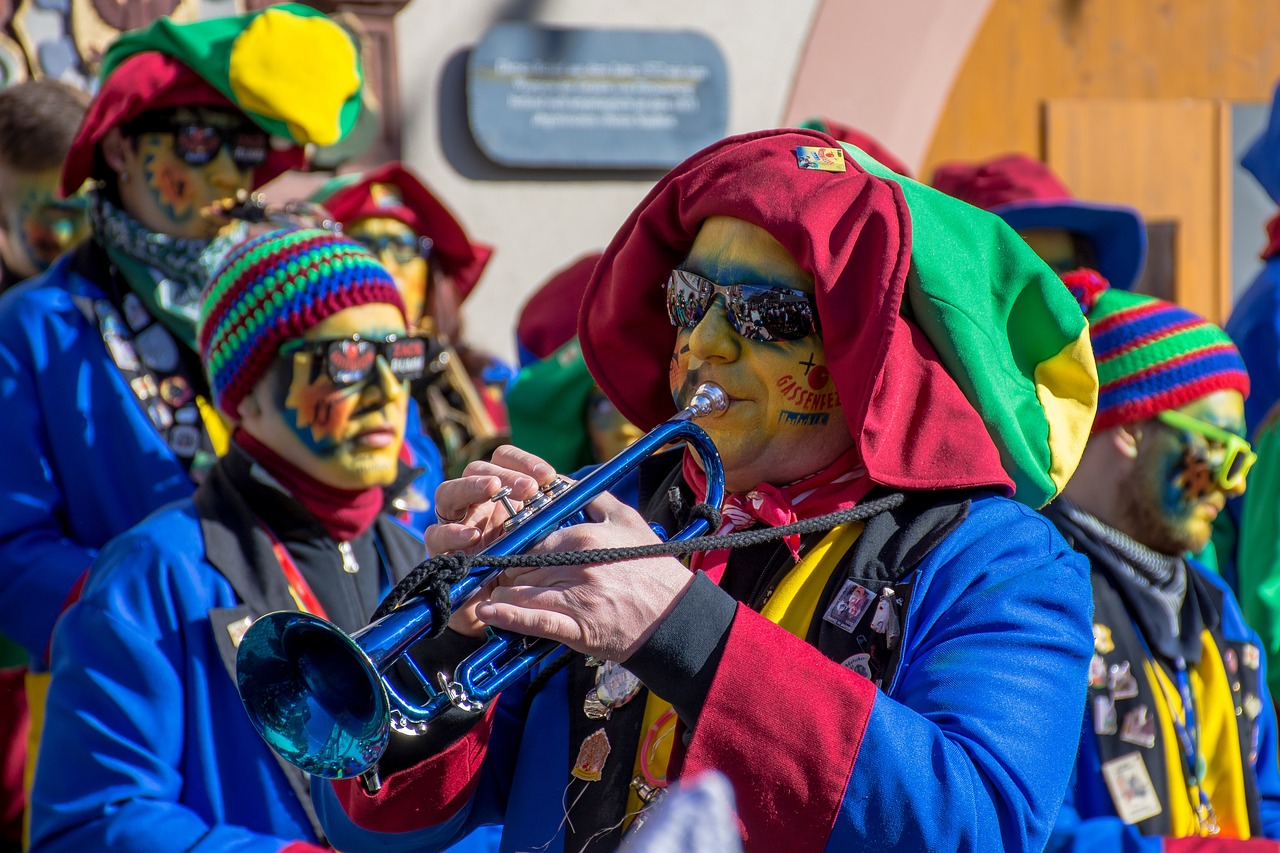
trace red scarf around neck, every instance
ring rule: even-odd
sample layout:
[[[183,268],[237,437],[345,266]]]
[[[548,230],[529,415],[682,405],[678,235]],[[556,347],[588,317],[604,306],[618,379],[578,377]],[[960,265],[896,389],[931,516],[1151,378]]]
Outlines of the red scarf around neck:
[[[243,429],[237,429],[232,436],[237,444],[257,462],[291,495],[324,526],[329,535],[337,541],[349,541],[361,535],[372,525],[384,504],[383,488],[377,486],[362,490],[345,490],[328,485],[307,474]]]
[[[824,469],[785,486],[762,483],[746,493],[727,495],[722,509],[722,525],[716,533],[729,533],[747,529],[758,522],[773,527],[853,507],[869,492],[873,485],[859,461],[856,446],[845,452]],[[719,583],[727,565],[729,550],[723,549],[709,552],[695,552],[690,561],[691,571],[703,570],[714,582]],[[690,451],[685,451],[681,472],[700,502],[706,496],[706,477]],[[794,559],[799,560],[800,535],[790,535],[784,539]]]

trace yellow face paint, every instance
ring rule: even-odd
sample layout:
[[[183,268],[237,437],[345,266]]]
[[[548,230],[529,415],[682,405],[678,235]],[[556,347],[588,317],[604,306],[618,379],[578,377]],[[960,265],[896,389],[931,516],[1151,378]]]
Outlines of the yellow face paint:
[[[408,383],[398,381],[380,356],[375,371],[368,379],[343,387],[336,387],[325,371],[316,369],[310,351],[302,350],[282,361],[277,369],[284,375],[274,384],[264,379],[252,394],[262,414],[254,419],[252,431],[256,437],[314,478],[339,488],[360,489],[391,483],[396,476],[408,409]],[[304,340],[347,338],[357,334],[366,339],[383,339],[392,334],[404,336],[406,328],[398,308],[381,302],[341,310],[310,330]]]
[[[716,444],[724,462],[729,490],[742,493],[765,481],[782,485],[823,469],[853,443],[818,334],[792,341],[760,342],[743,338],[730,325],[722,296],[717,296],[695,328],[679,330],[668,377],[677,405],[685,405],[698,384],[707,380],[721,385],[732,402],[726,414],[700,422]],[[791,288],[813,294],[813,281],[778,242],[762,228],[728,217],[713,217],[704,222],[683,267],[721,285],[752,283]]]
[[[88,233],[85,198],[79,195],[66,199],[59,198],[57,192],[60,175],[60,166],[40,172],[22,172],[0,164],[0,226],[4,232],[4,240],[0,244],[0,254],[11,271],[22,278],[32,276],[48,268],[59,255],[80,242]]]
[[[409,247],[418,247],[420,236],[399,220],[388,217],[364,217],[348,224],[345,234],[367,246],[393,277],[404,301],[411,328],[420,332],[430,317],[428,305],[429,287],[429,265],[427,257],[420,251],[409,252]]]
[[[221,223],[202,214],[203,209],[252,186],[254,170],[237,166],[224,146],[211,161],[202,165],[189,165],[174,150],[174,134],[165,132],[142,132],[128,146],[122,173],[129,177],[117,183],[124,210],[150,230],[172,236],[212,239],[222,227]],[[174,119],[178,122],[196,121],[219,128],[243,127],[248,121],[243,115],[226,110],[202,108],[174,110]]]

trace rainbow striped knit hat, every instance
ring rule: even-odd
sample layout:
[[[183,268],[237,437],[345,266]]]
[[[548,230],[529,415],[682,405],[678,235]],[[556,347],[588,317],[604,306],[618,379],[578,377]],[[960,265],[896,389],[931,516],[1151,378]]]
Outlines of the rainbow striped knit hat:
[[[243,243],[227,256],[203,293],[198,332],[199,348],[217,407],[231,418],[238,419],[237,406],[266,372],[283,342],[299,337],[330,316],[353,306],[387,302],[404,313],[403,301],[392,277],[363,246],[325,230],[302,229],[269,232]]]
[[[1091,270],[1082,270],[1064,275],[1064,280],[1081,303],[1088,319],[1100,385],[1098,409],[1092,429],[1094,433],[1122,424],[1141,421],[1221,390],[1235,390],[1247,397],[1250,381],[1237,348],[1222,329],[1181,306],[1153,297],[1109,288],[1103,278]]]

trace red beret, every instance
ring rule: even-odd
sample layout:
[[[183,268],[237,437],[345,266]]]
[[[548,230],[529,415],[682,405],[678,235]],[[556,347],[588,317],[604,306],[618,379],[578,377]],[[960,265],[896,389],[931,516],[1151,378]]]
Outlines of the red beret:
[[[125,60],[106,78],[90,104],[64,162],[61,179],[61,193],[65,196],[73,195],[92,174],[95,153],[99,144],[111,128],[120,126],[148,112],[184,106],[210,106],[240,112],[238,107],[187,66],[175,59],[155,51],[146,51],[132,56]],[[304,149],[290,142],[286,148],[279,150],[272,148],[266,161],[254,173],[254,187],[261,186],[287,170],[301,167],[305,163]]]

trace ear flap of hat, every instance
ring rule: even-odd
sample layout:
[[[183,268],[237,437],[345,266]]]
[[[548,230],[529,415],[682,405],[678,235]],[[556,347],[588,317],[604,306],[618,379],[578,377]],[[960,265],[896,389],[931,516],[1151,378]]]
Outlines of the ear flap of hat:
[[[912,233],[911,265],[902,309],[924,332],[944,365],[983,420],[1016,487],[1016,498],[1037,508],[1057,495],[1080,461],[1097,406],[1098,382],[1086,321],[1075,299],[1051,269],[999,218],[891,171],[852,145],[843,144],[860,165],[873,175],[899,183],[910,210]]]

